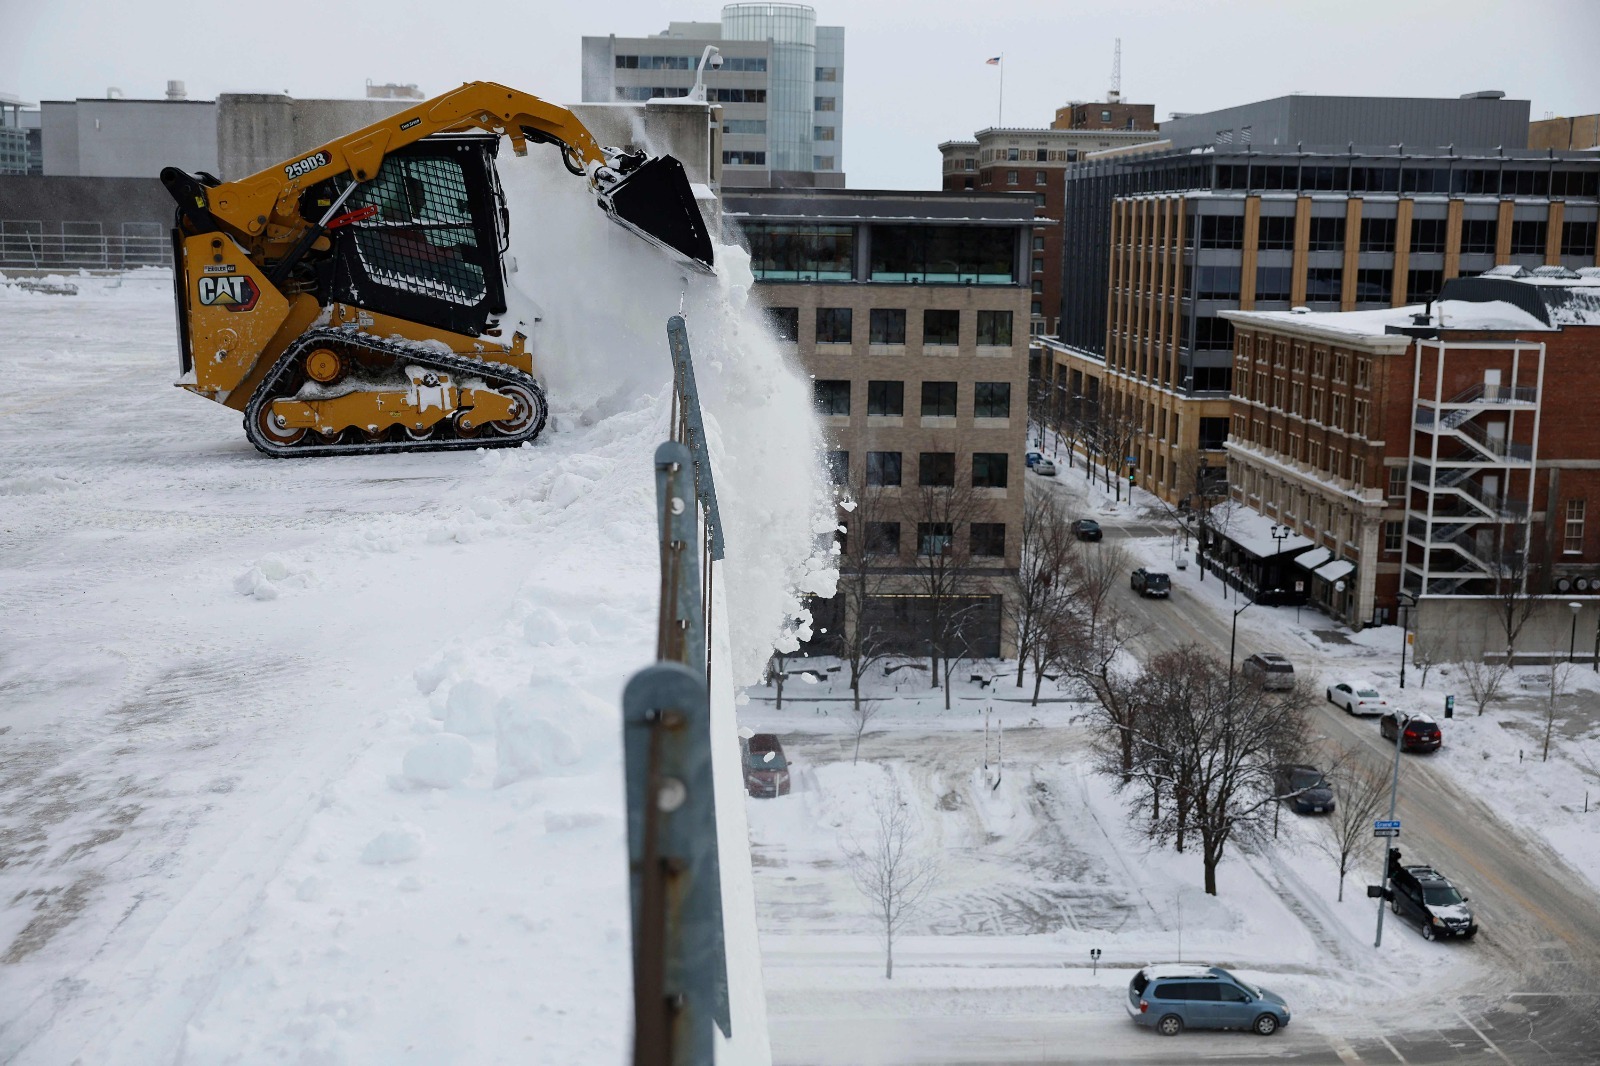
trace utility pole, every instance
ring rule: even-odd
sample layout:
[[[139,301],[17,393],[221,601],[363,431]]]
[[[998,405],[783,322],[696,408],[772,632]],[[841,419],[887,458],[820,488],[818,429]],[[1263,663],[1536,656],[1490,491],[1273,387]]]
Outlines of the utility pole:
[[[1401,746],[1405,726],[1411,718],[1408,713],[1403,719],[1397,709],[1395,713],[1396,729],[1396,740],[1388,819],[1391,823],[1395,819]],[[1391,845],[1386,847],[1383,879],[1382,884],[1384,892],[1379,901],[1375,941],[1375,948],[1380,947],[1384,921],[1384,910],[1391,891],[1390,866],[1390,852],[1394,849]],[[1389,837],[1391,841],[1399,838]]]

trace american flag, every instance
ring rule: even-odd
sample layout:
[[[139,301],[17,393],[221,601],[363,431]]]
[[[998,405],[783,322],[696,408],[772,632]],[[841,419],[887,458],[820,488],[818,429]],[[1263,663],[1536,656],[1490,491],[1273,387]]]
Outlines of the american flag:
[[[997,57],[990,58],[986,60],[986,65],[1000,65],[1002,56],[995,56]]]

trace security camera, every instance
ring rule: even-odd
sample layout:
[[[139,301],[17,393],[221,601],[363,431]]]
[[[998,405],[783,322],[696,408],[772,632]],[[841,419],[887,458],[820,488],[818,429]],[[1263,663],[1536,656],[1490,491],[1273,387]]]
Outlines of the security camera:
[[[714,53],[709,57],[708,64],[711,69],[720,69],[723,65],[723,57],[718,53]]]

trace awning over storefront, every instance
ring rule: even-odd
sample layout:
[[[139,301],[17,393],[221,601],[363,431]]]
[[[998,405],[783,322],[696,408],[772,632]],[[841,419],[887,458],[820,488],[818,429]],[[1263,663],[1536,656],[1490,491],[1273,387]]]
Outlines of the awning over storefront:
[[[1333,552],[1325,548],[1316,548],[1294,558],[1293,562],[1309,571],[1314,571],[1319,567],[1329,562],[1333,556]]]
[[[1263,559],[1277,555],[1288,556],[1314,546],[1314,542],[1293,532],[1280,542],[1272,537],[1273,520],[1248,507],[1230,501],[1212,509],[1208,517],[1209,526],[1246,551]]]
[[[1343,579],[1353,572],[1356,567],[1354,563],[1346,560],[1338,560],[1327,564],[1316,571],[1317,576],[1331,583]]]

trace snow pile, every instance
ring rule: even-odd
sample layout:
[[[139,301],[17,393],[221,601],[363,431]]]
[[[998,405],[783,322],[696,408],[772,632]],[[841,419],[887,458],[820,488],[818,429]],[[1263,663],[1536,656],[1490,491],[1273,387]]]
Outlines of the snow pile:
[[[779,632],[810,625],[801,598],[807,594],[832,595],[834,576],[826,549],[818,550],[818,533],[834,529],[833,507],[818,462],[822,437],[813,412],[810,380],[788,363],[747,297],[753,281],[747,253],[733,246],[717,246],[717,276],[710,279],[653,254],[640,254],[639,239],[596,211],[582,182],[574,182],[548,151],[501,168],[512,213],[512,255],[522,268],[510,277],[512,314],[532,323],[529,333],[537,371],[544,377],[557,422],[593,423],[627,408],[641,392],[657,396],[672,372],[665,330],[670,315],[685,315],[712,456],[728,553],[722,571],[728,586],[735,683],[753,682],[760,677],[775,639],[792,649],[796,640]],[[550,500],[561,506],[599,486],[579,470],[549,487]]]

